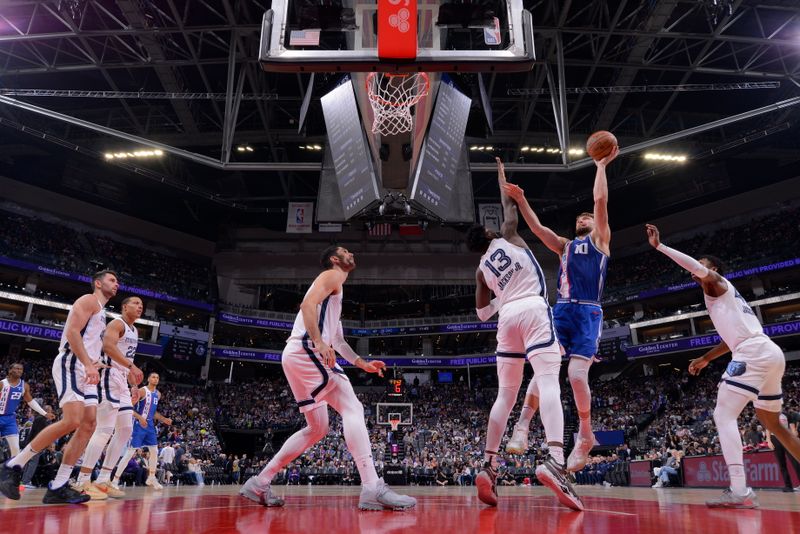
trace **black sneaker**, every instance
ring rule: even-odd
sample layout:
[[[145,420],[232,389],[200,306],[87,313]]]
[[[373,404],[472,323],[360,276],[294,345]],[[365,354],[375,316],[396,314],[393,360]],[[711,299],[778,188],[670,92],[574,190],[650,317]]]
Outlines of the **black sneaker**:
[[[491,506],[497,506],[498,500],[498,496],[496,488],[496,484],[497,472],[490,462],[485,462],[482,469],[476,478],[476,484],[478,491],[478,498],[484,503]]]
[[[42,501],[45,504],[80,504],[88,501],[92,498],[85,493],[77,491],[71,487],[70,483],[66,483],[58,489],[53,489],[48,486],[47,492],[45,494]]]
[[[567,476],[567,472],[565,466],[556,461],[552,456],[548,456],[542,464],[538,466],[535,472],[538,481],[550,489],[556,496],[559,501],[565,506],[577,511],[584,511],[584,504],[581,499],[577,494]]]
[[[19,488],[22,477],[22,470],[20,466],[8,467],[4,462],[0,468],[0,493],[6,497],[13,500],[20,500],[20,495]]]

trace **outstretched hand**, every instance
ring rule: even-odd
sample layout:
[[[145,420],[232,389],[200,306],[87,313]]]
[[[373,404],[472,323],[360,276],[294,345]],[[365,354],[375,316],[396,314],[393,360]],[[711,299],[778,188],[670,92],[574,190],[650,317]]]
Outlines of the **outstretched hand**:
[[[611,152],[603,158],[599,160],[595,160],[596,167],[605,167],[609,164],[618,156],[620,151],[618,145],[615,145]]]
[[[696,376],[700,373],[701,370],[708,366],[709,362],[705,357],[700,357],[690,361],[688,369],[689,374]]]
[[[386,363],[380,360],[375,360],[367,361],[362,359],[363,363],[362,369],[367,372],[371,373],[375,373],[382,377],[384,376],[384,370],[386,367]]]
[[[515,184],[506,183],[501,186],[506,195],[507,195],[518,204],[524,200],[524,196],[525,192],[522,188]]]
[[[654,225],[650,224],[646,224],[646,230],[648,238],[650,245],[656,248],[661,244],[660,239],[660,234],[658,228]]]
[[[505,174],[504,169],[504,164],[500,158],[496,156],[496,160],[498,172],[498,179],[501,184],[505,184],[507,183]]]

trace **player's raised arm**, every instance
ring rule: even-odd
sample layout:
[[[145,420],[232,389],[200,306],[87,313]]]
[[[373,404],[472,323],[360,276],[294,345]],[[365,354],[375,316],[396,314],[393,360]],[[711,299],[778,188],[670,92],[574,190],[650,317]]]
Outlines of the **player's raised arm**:
[[[562,254],[564,246],[569,240],[557,234],[551,229],[543,225],[525,197],[524,190],[515,184],[505,183],[502,187],[506,194],[517,203],[519,211],[531,230],[543,244],[552,251],[560,256]]]
[[[597,167],[593,191],[594,205],[594,218],[595,222],[592,236],[596,245],[608,255],[610,247],[611,233],[609,224],[608,209],[608,188],[606,168],[619,154],[619,147],[615,146],[611,153],[600,160],[594,160]]]
[[[384,368],[387,366],[383,361],[377,360],[367,361],[356,353],[345,339],[341,322],[339,322],[335,336],[332,342],[333,348],[345,359],[353,365],[369,373],[375,373],[382,377]]]
[[[507,183],[504,170],[504,165],[500,157],[496,158],[498,173],[498,180],[502,205],[503,207],[504,220],[501,227],[502,237],[510,241],[515,240],[521,241],[518,235],[517,226],[518,228],[518,209],[516,203],[506,193],[504,187]]]
[[[709,277],[713,282],[721,278],[716,272],[710,269],[695,259],[677,250],[667,246],[660,241],[660,234],[658,228],[654,225],[650,224],[646,224],[646,229],[649,243],[657,250],[661,252],[667,256],[680,266],[702,281]]]

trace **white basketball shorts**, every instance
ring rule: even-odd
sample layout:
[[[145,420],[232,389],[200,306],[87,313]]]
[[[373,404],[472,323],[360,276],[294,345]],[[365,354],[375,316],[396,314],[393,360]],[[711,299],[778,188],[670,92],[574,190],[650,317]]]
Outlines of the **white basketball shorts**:
[[[744,395],[750,398],[756,408],[774,412],[780,412],[783,398],[781,383],[785,368],[785,357],[781,349],[770,339],[766,336],[757,336],[741,343],[733,350],[732,359],[721,379],[720,386]]]

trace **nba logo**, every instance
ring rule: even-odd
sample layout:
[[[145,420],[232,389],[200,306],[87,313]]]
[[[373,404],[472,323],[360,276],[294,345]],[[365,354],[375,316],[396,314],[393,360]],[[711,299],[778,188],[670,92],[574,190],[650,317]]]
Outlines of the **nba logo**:
[[[296,224],[303,224],[304,222],[304,208],[297,208],[296,211]]]
[[[494,17],[494,23],[493,27],[484,28],[484,40],[486,45],[493,46],[499,46],[502,42],[502,35],[500,31],[500,26],[498,17]]]

